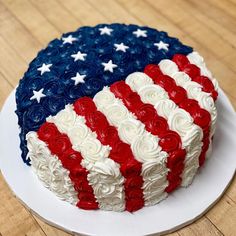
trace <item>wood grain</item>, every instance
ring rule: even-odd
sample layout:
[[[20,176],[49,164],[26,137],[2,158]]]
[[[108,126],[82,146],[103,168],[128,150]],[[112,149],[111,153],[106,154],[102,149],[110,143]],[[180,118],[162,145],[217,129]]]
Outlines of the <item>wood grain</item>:
[[[209,67],[234,106],[236,108],[236,6],[236,0],[209,0],[205,1],[191,0],[186,1],[182,0],[98,0],[66,0],[0,0],[0,107],[4,101],[27,69],[29,62],[36,56],[38,51],[54,38],[60,36],[63,32],[72,31],[83,25],[93,25],[105,22],[109,23],[114,22],[131,23],[149,26],[168,31],[170,35],[178,37],[182,41],[195,47],[205,58]],[[25,235],[69,236],[69,234],[48,225],[32,214],[19,203],[9,189],[1,175],[0,177],[0,194],[1,198],[0,213],[0,235],[4,236]],[[236,182],[235,178],[230,187],[220,201],[203,217],[192,224],[170,235],[175,236],[208,235],[236,235]]]

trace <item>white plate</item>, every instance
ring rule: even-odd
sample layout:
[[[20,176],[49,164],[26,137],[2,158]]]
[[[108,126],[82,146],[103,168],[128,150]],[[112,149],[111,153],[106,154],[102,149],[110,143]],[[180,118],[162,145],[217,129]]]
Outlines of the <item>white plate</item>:
[[[236,161],[235,155],[236,151],[236,118],[235,113],[230,103],[224,93],[220,90],[218,105],[218,109],[219,113],[217,130],[214,138],[213,151],[212,157],[205,164],[191,186],[185,189],[181,188],[173,193],[165,200],[155,206],[150,207],[146,207],[132,214],[127,212],[118,213],[99,210],[95,211],[84,211],[58,199],[55,195],[44,187],[32,172],[30,167],[26,166],[21,159],[20,154],[18,133],[17,118],[14,112],[15,108],[15,97],[13,91],[6,101],[1,113],[0,120],[0,165],[3,176],[12,190],[25,206],[35,213],[43,218],[48,223],[70,232],[91,235],[123,235],[144,235],[156,233],[161,234],[173,231],[182,227],[192,222],[206,212],[221,196],[234,176]]]

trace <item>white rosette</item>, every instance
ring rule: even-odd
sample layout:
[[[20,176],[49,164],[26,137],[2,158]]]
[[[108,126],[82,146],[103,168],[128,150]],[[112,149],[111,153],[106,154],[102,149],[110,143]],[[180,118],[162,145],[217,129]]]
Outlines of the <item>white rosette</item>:
[[[178,66],[172,61],[168,59],[163,59],[165,60],[161,60],[159,64],[159,67],[163,74],[167,75],[171,77],[172,77],[173,74],[179,71]]]
[[[106,157],[104,160],[95,162],[96,163],[92,164],[86,160],[82,160],[82,164],[89,172],[88,179],[93,188],[96,197],[99,203],[99,209],[118,211],[123,211],[125,207],[124,200],[125,202],[123,191],[123,187],[124,179],[121,174],[119,170],[119,165],[110,159]]]
[[[161,100],[165,100],[168,99],[168,96],[164,90],[164,89],[159,86],[158,87],[153,84],[152,85],[148,85],[144,86],[138,90],[138,93],[142,99],[143,102],[146,103],[155,104]]]
[[[203,133],[201,128],[193,123],[193,118],[186,111],[182,109],[178,109],[171,113],[169,117],[168,118],[168,123],[172,130],[176,131],[182,138],[182,141],[183,147],[189,150],[191,146],[202,145],[201,141],[203,137]]]
[[[78,202],[77,193],[74,189],[73,183],[71,181],[69,177],[69,171],[63,167],[61,162],[56,155],[52,155],[49,150],[46,144],[42,141],[38,139],[36,132],[29,132],[26,136],[28,151],[29,149],[28,155],[31,160],[32,168],[35,173],[44,186],[54,193],[57,197],[74,205]]]
[[[200,56],[198,52],[194,51],[195,52],[189,53],[187,57],[191,64],[194,64],[200,68],[201,75],[208,77],[212,82],[214,86],[216,91],[218,91],[218,86],[219,88],[217,80],[213,77],[211,72],[210,72],[206,66],[205,62],[203,58],[203,57]]]
[[[162,159],[167,157],[167,153],[162,151],[162,150],[158,143],[159,141],[159,139],[155,136],[154,136],[149,133],[146,133],[141,136],[136,137],[132,142],[131,144],[131,148],[137,160],[143,163],[147,161],[158,159],[162,160]]]
[[[127,83],[134,91],[138,91],[141,88],[148,85],[152,85],[153,83],[152,79],[144,73],[140,72],[135,72],[131,74],[126,78],[125,83],[126,81],[126,85]]]
[[[139,136],[143,135],[145,128],[144,124],[141,123],[136,120],[132,119],[127,119],[123,121],[122,121],[119,126],[118,129],[119,136],[122,141],[126,143],[130,143],[138,136]]]

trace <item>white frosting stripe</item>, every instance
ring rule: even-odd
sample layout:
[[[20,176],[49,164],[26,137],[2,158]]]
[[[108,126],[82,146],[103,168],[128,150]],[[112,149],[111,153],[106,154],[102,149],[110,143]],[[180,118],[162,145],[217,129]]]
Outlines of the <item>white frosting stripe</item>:
[[[208,77],[212,82],[214,86],[216,91],[218,91],[218,84],[217,80],[213,77],[211,72],[210,72],[206,66],[205,62],[203,58],[203,57],[200,56],[198,52],[195,51],[187,55],[187,57],[190,63],[195,65],[200,69],[201,75]]]
[[[98,139],[96,133],[92,132],[86,124],[84,117],[77,115],[73,108],[73,105],[67,105],[64,110],[60,111],[56,116],[47,118],[47,121],[55,124],[60,132],[66,134],[69,138],[72,144],[73,149],[81,153],[83,159],[81,165],[89,171],[88,178],[89,183],[92,187],[100,209],[110,210],[117,211],[123,211],[125,206],[124,195],[124,189],[123,185],[124,179],[120,172],[119,165],[111,159],[109,158],[110,148],[109,146],[102,145]]]
[[[93,99],[96,105],[97,109],[105,115],[109,123],[117,128],[120,139],[124,142],[130,145],[133,154],[136,160],[143,163],[142,168],[142,174],[144,182],[143,187],[143,192],[145,201],[145,205],[152,205],[158,202],[167,196],[167,193],[163,191],[168,186],[168,182],[166,178],[166,175],[168,171],[165,164],[166,163],[167,153],[161,150],[161,148],[158,144],[159,138],[146,131],[144,124],[135,117],[135,115],[130,112],[120,99],[116,98],[114,94],[110,90],[107,86],[102,91],[98,92]]]
[[[45,142],[41,141],[38,137],[37,132],[29,132],[26,136],[27,143],[27,147],[29,151],[28,154],[31,160],[31,165],[33,170],[36,174],[45,187],[51,191],[58,197],[62,200],[66,201],[74,205],[76,205],[78,201],[77,193],[74,188],[74,185],[71,180],[69,176],[69,171],[65,169],[62,165],[61,161],[59,159],[56,155],[52,155]]]
[[[178,85],[184,88],[187,93],[188,98],[196,100],[200,106],[202,108],[209,112],[209,113],[211,117],[211,131],[210,138],[214,133],[217,116],[217,112],[215,104],[213,98],[212,98],[210,93],[205,93],[207,92],[202,91],[202,86],[196,82],[192,81],[188,74],[184,72],[179,71],[178,67],[175,62],[167,59],[166,60],[162,60],[159,64],[159,68],[161,69],[162,73],[167,75],[173,78],[177,85]]]
[[[198,160],[201,150],[202,143],[201,140],[203,135],[201,128],[194,123],[192,118],[189,113],[182,109],[177,106],[173,101],[169,99],[168,93],[160,86],[154,83],[150,77],[143,73],[139,72],[136,72],[129,75],[126,80],[126,83],[130,86],[132,90],[138,93],[142,101],[146,103],[151,104],[155,107],[159,115],[163,116],[168,121],[169,129],[176,131],[179,135],[181,139],[183,147],[186,149],[187,153],[185,159],[185,166],[182,177],[182,185],[185,186],[190,184],[199,166]],[[191,167],[191,172],[188,176],[184,173],[189,173],[189,167]]]

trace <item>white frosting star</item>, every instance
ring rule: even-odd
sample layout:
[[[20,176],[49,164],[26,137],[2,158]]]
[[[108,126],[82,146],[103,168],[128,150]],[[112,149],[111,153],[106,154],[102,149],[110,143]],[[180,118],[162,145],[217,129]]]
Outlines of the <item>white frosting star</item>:
[[[70,79],[75,81],[75,85],[79,84],[80,83],[85,83],[84,78],[87,76],[85,75],[81,75],[77,72],[75,77],[73,77]]]
[[[71,35],[70,35],[66,37],[62,37],[63,43],[64,44],[68,43],[70,44],[74,43],[72,42],[78,40]]]
[[[116,46],[116,51],[121,51],[126,52],[126,49],[130,48],[122,43],[119,44],[114,44],[115,48]]]
[[[158,50],[164,49],[164,50],[168,51],[169,44],[165,43],[162,41],[158,42],[160,43],[154,43],[154,45],[158,47]]]
[[[43,93],[44,88],[43,90],[43,88],[38,91],[33,90],[33,94],[35,94],[29,99],[31,100],[36,99],[39,104],[41,99],[42,98],[47,96],[44,94]]]
[[[144,30],[137,29],[137,30],[132,33],[135,34],[137,38],[142,37],[147,37],[147,32],[148,31]]]
[[[51,68],[52,64],[47,64],[43,63],[41,67],[37,68],[37,70],[41,72],[41,76],[42,75],[46,72],[50,72],[50,66]]]
[[[106,26],[102,28],[99,28],[100,34],[101,35],[108,34],[106,35],[111,35],[111,31],[112,33],[113,29],[109,28]]]
[[[115,64],[113,64],[112,60],[110,60],[106,63],[102,63],[102,64],[104,67],[104,71],[111,71],[109,72],[113,73],[113,69],[117,67],[117,65]]]
[[[82,53],[79,51],[75,54],[73,54],[70,56],[74,58],[74,61],[80,60],[84,61],[86,56],[88,55],[86,53]]]

